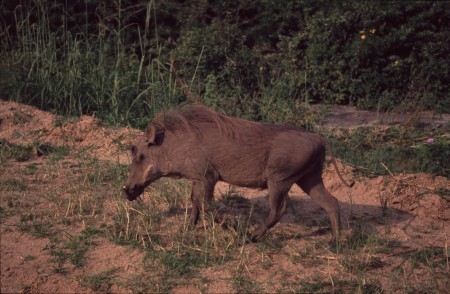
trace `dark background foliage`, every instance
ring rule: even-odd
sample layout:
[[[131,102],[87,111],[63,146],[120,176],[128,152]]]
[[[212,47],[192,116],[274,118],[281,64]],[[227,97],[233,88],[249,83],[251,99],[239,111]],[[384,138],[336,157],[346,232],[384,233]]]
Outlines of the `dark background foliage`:
[[[449,81],[450,31],[450,3],[438,1],[293,1],[255,0],[233,1],[192,1],[188,0],[156,1],[123,0],[105,1],[77,0],[25,1],[2,1],[0,16],[1,31],[0,90],[2,97],[28,103],[64,114],[75,115],[94,112],[113,123],[141,126],[156,112],[167,107],[189,101],[199,101],[232,114],[257,120],[296,122],[304,107],[313,103],[351,104],[363,109],[374,109],[388,111],[413,111],[426,109],[450,113]]]

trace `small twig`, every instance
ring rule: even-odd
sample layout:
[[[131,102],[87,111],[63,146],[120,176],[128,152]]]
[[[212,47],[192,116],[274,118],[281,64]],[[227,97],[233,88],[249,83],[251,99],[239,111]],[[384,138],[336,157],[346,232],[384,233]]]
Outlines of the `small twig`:
[[[333,256],[326,256],[316,255],[316,258],[324,259],[329,260],[337,260],[337,258]]]
[[[402,181],[396,178],[393,174],[387,167],[383,162],[379,163],[385,168],[394,180],[394,181],[398,183],[402,183]],[[431,189],[427,187],[415,184],[409,183],[408,184],[409,186],[413,186],[414,187],[423,189],[427,190],[431,192],[436,192],[436,190],[435,189]]]
[[[383,162],[379,163],[383,166],[382,167],[386,169],[393,179],[397,182],[399,182],[399,181],[392,173],[388,168]]]
[[[404,254],[412,253],[418,251],[418,249],[416,248],[412,249],[411,249],[403,251],[392,253],[387,255],[388,257],[397,256]]]
[[[63,232],[70,236],[73,240],[74,236],[65,230],[63,230]]]

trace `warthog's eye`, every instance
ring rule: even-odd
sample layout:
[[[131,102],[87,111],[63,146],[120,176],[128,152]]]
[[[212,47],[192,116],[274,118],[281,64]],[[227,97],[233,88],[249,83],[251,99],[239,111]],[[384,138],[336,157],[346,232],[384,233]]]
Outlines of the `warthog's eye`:
[[[130,147],[131,153],[133,155],[135,155],[137,150],[136,151],[136,147],[134,145]]]
[[[143,161],[145,157],[143,154],[140,154],[139,159],[139,161]]]

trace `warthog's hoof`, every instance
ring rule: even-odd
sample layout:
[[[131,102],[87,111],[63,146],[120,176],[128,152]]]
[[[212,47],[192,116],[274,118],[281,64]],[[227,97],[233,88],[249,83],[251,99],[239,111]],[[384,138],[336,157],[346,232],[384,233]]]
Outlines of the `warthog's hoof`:
[[[328,245],[329,249],[333,252],[337,252],[338,247],[338,243],[336,239],[334,238],[332,238],[328,243]]]
[[[249,243],[249,242],[253,243],[257,243],[259,239],[258,237],[254,236],[254,234],[249,232],[247,232],[247,242],[245,243]]]
[[[248,238],[251,242],[255,243],[258,242],[267,230],[264,226],[259,226],[261,227],[257,227],[251,234],[248,234]]]

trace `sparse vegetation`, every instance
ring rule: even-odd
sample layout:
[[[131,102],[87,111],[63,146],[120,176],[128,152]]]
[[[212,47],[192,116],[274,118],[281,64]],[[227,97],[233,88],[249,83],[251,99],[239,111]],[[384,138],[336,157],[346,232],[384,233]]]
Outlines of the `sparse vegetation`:
[[[117,271],[118,270],[114,268],[109,270],[108,270],[99,274],[93,275],[84,276],[80,277],[80,281],[82,285],[88,287],[97,292],[109,292],[111,287],[113,284],[113,280],[115,275]]]
[[[32,157],[33,153],[33,147],[28,145],[25,146],[12,144],[9,143],[5,140],[1,140],[0,143],[0,163],[2,163],[6,158],[13,157],[16,161],[21,162],[27,161]]]
[[[450,142],[448,133],[445,129],[439,130],[427,130],[404,125],[380,128],[370,127],[362,127],[352,130],[342,130],[335,134],[328,135],[335,147],[337,157],[342,158],[354,166],[360,172],[367,176],[387,175],[391,172],[396,174],[401,173],[411,173],[424,172],[436,176],[441,176],[450,177]]]

